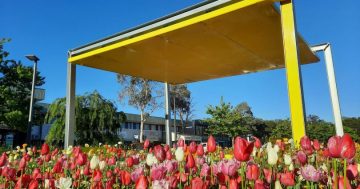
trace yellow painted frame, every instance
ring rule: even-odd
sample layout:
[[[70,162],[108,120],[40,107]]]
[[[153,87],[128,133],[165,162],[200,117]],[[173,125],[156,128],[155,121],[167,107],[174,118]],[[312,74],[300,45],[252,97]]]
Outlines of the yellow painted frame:
[[[296,32],[293,3],[292,0],[283,0],[280,6],[281,16],[281,20],[283,35],[284,53],[287,79],[290,110],[291,123],[292,127],[292,134],[295,144],[299,144],[301,137],[305,136],[305,116],[303,100],[302,85],[300,65],[299,66],[296,38]]]

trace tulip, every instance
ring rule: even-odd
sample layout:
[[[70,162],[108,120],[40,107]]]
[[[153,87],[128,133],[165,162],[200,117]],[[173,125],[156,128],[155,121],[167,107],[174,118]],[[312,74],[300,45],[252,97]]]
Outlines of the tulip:
[[[259,168],[258,165],[254,164],[249,164],[247,165],[246,174],[246,178],[250,180],[257,180],[260,174]]]
[[[178,165],[177,161],[172,160],[174,161],[166,160],[168,161],[164,162],[164,164],[166,168],[168,174],[174,173],[172,172],[176,170]]]
[[[309,155],[310,154],[312,154],[312,150],[313,151],[310,138],[306,136],[303,136],[300,141],[301,148],[305,151],[305,153]]]
[[[341,149],[340,147],[341,143],[341,137],[339,136],[333,136],[329,138],[327,145],[329,153],[329,156],[334,158],[338,158],[340,157]]]
[[[131,182],[131,176],[129,172],[125,171],[123,171],[121,175],[121,180],[122,184],[126,186],[130,184]]]
[[[31,189],[38,189],[39,185],[38,181],[36,180],[32,180],[30,183],[28,188]]]
[[[292,159],[290,155],[286,154],[284,154],[284,161],[285,165],[290,165],[292,163]]]
[[[116,163],[116,159],[113,155],[110,159],[109,157],[108,164],[109,165],[115,165]]]
[[[150,176],[153,181],[156,180],[161,180],[165,178],[166,174],[166,167],[160,164],[159,165],[155,165],[151,167],[150,174]]]
[[[318,151],[320,148],[320,144],[318,140],[316,139],[314,139],[313,142],[313,146],[316,151]]]
[[[160,145],[158,145],[154,147],[154,156],[161,162],[165,160],[166,156],[165,152],[162,146]]]
[[[260,138],[258,138],[254,136],[253,135],[254,141],[255,139],[254,146],[258,149],[260,149],[262,145],[260,140],[258,139]]]
[[[166,158],[167,160],[171,160],[172,158],[172,154],[170,150],[166,151]]]
[[[354,180],[358,175],[358,166],[354,164],[351,164],[347,166],[347,169],[346,174],[348,179],[350,180]]]
[[[90,163],[90,168],[93,170],[97,168],[99,164],[100,161],[98,156],[94,155],[91,160]]]
[[[220,155],[219,153],[221,161],[223,158],[224,160],[224,156],[225,156],[223,151],[220,151]]]
[[[102,172],[100,170],[96,169],[95,169],[93,173],[93,177],[92,177],[94,182],[100,182],[102,178]]]
[[[189,146],[189,152],[193,154],[197,151],[197,146],[195,142],[193,141],[192,141]]]
[[[250,143],[246,140],[240,137],[236,137],[234,144],[234,154],[235,158],[239,161],[248,161],[253,150],[254,144],[253,142]]]
[[[41,155],[47,155],[48,154],[50,150],[49,146],[45,143],[44,143],[41,148]]]
[[[346,134],[343,135],[341,141],[341,151],[340,156],[343,158],[348,159],[352,159],[355,155],[356,151],[355,144],[350,135],[346,133]]]
[[[168,189],[169,187],[169,183],[165,180],[157,180],[153,181],[152,185],[152,189]]]
[[[132,167],[134,163],[134,161],[132,157],[129,157],[125,160],[128,167]]]
[[[203,156],[204,154],[204,148],[200,143],[197,147],[196,152],[197,155],[199,156]]]
[[[0,167],[3,167],[7,162],[7,156],[5,152],[3,152],[0,158]]]
[[[307,156],[306,155],[303,151],[299,151],[297,154],[297,158],[302,165],[306,164],[307,160]]]
[[[35,168],[32,173],[32,179],[41,179],[42,177],[41,172],[39,168]]]
[[[55,184],[56,188],[65,189],[70,189],[72,185],[72,179],[68,177],[67,178],[61,177],[59,180],[55,181]]]
[[[240,164],[233,159],[231,160],[223,160],[219,162],[218,166],[223,174],[231,177],[235,175],[240,166]]]
[[[148,182],[147,178],[143,175],[141,175],[139,179],[137,181],[135,187],[135,189],[147,189],[148,187]]]
[[[186,160],[186,166],[189,168],[194,168],[195,164],[195,161],[192,155],[193,154],[188,154]]]
[[[265,189],[265,186],[263,181],[259,179],[255,181],[254,189]]]
[[[19,170],[25,170],[27,163],[26,159],[24,158],[26,157],[22,157],[19,164]]]
[[[238,189],[239,188],[238,183],[236,179],[230,179],[229,185],[229,189]]]
[[[177,144],[178,147],[184,147],[184,140],[181,138],[179,138]]]
[[[191,189],[203,189],[203,187],[204,183],[202,179],[198,177],[196,177],[192,179],[191,182]]]
[[[345,184],[344,180],[345,180],[341,175],[338,180],[338,189],[344,189],[345,188]],[[351,189],[351,186],[348,180],[346,180],[346,189]]]
[[[53,173],[61,173],[62,171],[62,162],[61,161],[57,161],[54,166],[52,170]]]
[[[153,164],[157,164],[158,162],[157,158],[153,155],[154,154],[149,153],[146,158],[146,163],[148,166],[152,166]]]
[[[176,160],[180,162],[183,161],[184,157],[184,151],[182,147],[178,147],[175,152],[175,154]]]
[[[268,164],[270,165],[274,165],[276,164],[278,160],[278,156],[276,148],[272,148],[268,150],[267,151]]]
[[[104,169],[106,166],[106,161],[100,161],[99,164],[99,168],[100,170],[104,170]]]
[[[149,139],[146,139],[144,143],[144,147],[143,145],[144,149],[148,149],[150,145],[150,143]]]
[[[210,135],[207,142],[207,151],[211,153],[216,151],[216,143],[215,138],[211,135]]]
[[[295,176],[294,174],[290,172],[285,172],[287,173],[281,173],[280,176],[280,181],[283,185],[288,186],[294,186],[295,184]]]
[[[201,177],[206,177],[210,175],[210,168],[208,164],[204,163],[201,167],[200,174]]]
[[[275,184],[275,189],[282,189],[281,185],[278,179],[277,181],[276,179]]]
[[[263,169],[264,177],[267,183],[271,183],[272,179],[272,171],[269,169],[264,169],[266,168]]]
[[[86,164],[87,160],[87,158],[86,154],[82,153],[79,153],[77,157],[76,158],[76,163],[78,166],[82,166]]]
[[[320,171],[316,170],[313,166],[308,164],[308,165],[305,166],[301,168],[301,174],[305,180],[313,182],[318,182],[320,179],[322,175]]]

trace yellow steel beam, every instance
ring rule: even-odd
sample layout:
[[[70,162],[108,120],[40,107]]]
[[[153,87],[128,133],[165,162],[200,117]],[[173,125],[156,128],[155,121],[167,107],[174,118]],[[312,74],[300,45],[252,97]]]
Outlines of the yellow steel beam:
[[[150,38],[175,30],[194,24],[203,21],[228,13],[236,10],[262,2],[269,0],[244,0],[237,2],[218,9],[207,13],[202,14],[198,16],[176,23],[172,25],[161,28],[135,37],[128,39],[97,49],[81,54],[71,57],[69,57],[68,62],[75,62],[75,61],[105,52],[124,46]]]
[[[292,134],[295,144],[299,144],[300,140],[305,134],[305,113],[304,109],[302,88],[301,73],[298,57],[296,38],[296,31],[293,4],[292,0],[283,0],[280,6],[281,16],[281,20],[283,37],[284,53],[286,70],[288,87],[288,92],[290,108],[292,130]]]

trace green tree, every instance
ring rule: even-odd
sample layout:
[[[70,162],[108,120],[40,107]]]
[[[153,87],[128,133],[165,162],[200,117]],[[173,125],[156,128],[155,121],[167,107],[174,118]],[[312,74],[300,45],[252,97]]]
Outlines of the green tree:
[[[221,97],[220,104],[216,106],[211,106],[213,105],[208,106],[206,113],[212,116],[205,121],[209,124],[209,126],[206,133],[214,135],[226,136],[231,137],[233,142],[235,136],[248,134],[250,130],[248,126],[246,126],[246,125],[240,114],[236,111],[234,111],[234,108],[229,104],[231,103],[225,103]]]
[[[121,112],[117,114],[117,109],[114,103],[101,96],[98,92],[95,91],[92,93],[81,96],[77,96],[75,102],[75,115],[76,123],[75,134],[78,145],[86,143],[93,144],[98,144],[99,142],[110,143],[118,142],[117,132],[120,127],[121,122],[125,122],[125,114]],[[53,124],[52,125],[46,138],[47,142],[59,141],[63,140],[64,136],[66,105],[66,98],[58,98],[49,107],[45,118],[45,122]]]
[[[178,114],[179,116],[182,129],[183,133],[188,123],[188,120],[191,119],[192,114],[193,110],[192,105],[191,92],[188,90],[187,85],[172,85],[170,89],[170,98],[171,110],[173,111],[174,119],[174,125],[176,124],[175,119],[176,121],[176,115]]]
[[[160,105],[157,101],[158,97],[162,96],[161,90],[159,90],[159,83],[154,81],[149,80],[142,78],[125,75],[117,74],[117,80],[121,86],[121,90],[119,93],[119,100],[122,101],[127,100],[129,105],[133,106],[140,111],[140,127],[139,140],[141,144],[143,141],[143,135],[144,123],[151,113],[160,107]]]
[[[11,41],[8,39],[0,39],[0,124],[2,124],[19,131],[25,132],[27,127],[27,123],[29,112],[30,97],[31,91],[32,80],[33,70],[31,66],[25,66],[19,61],[14,60],[8,58],[10,53],[4,50],[4,43]],[[40,76],[40,72],[36,72],[36,86],[40,86],[44,84],[44,79],[46,78]],[[34,107],[36,108],[35,112],[40,111],[41,107]],[[42,117],[37,116],[34,121],[38,123],[38,119]]]
[[[291,123],[289,119],[285,119],[283,120],[275,120],[272,122],[276,125],[272,128],[271,136],[270,139],[275,139],[288,138],[292,138],[292,134]]]

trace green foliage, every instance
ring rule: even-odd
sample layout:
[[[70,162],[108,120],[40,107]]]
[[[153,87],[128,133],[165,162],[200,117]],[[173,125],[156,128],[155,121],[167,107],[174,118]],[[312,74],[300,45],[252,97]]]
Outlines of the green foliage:
[[[292,136],[291,124],[289,119],[284,119],[286,120],[276,120],[272,122],[275,124],[271,133],[271,139],[287,138],[291,138]]]
[[[344,118],[343,119],[343,125],[352,129],[355,131],[356,131],[357,135],[360,136],[360,117],[346,117]]]
[[[94,91],[93,93],[82,96],[77,96],[75,102],[75,113],[76,125],[75,134],[78,144],[82,144],[86,143],[91,144],[98,144],[99,142],[106,143],[113,143],[119,140],[116,133],[119,128],[121,122],[125,121],[125,113],[118,113],[114,103],[102,97],[98,92]],[[65,117],[66,107],[66,98],[61,98],[54,101],[49,107],[45,118],[45,122],[53,124],[46,139],[50,143],[54,141],[58,141],[63,140],[64,136]]]
[[[250,129],[243,118],[242,117],[238,112],[239,111],[234,111],[234,108],[229,104],[231,103],[225,103],[221,98],[220,104],[216,106],[212,106],[210,105],[207,109],[206,113],[210,115],[211,117],[206,120],[209,126],[207,130],[208,134],[224,136],[233,137],[231,138],[241,135],[245,135],[249,133]]]
[[[16,61],[8,58],[10,52],[4,51],[4,43],[11,41],[8,39],[0,39],[0,124],[4,124],[13,129],[20,131],[26,131],[30,100],[33,70],[31,66],[27,66],[23,65],[20,61]],[[36,74],[36,86],[40,86],[44,84],[44,77],[41,77],[39,71]],[[37,119],[35,122],[39,122]],[[36,107],[39,109],[40,107]]]
[[[179,115],[182,128],[183,132],[184,131],[189,119],[191,119],[192,113],[191,92],[188,90],[187,85],[183,84],[179,85],[172,85],[170,88],[170,103],[171,111],[172,109],[174,115]],[[175,101],[175,105],[174,107],[174,103]]]

